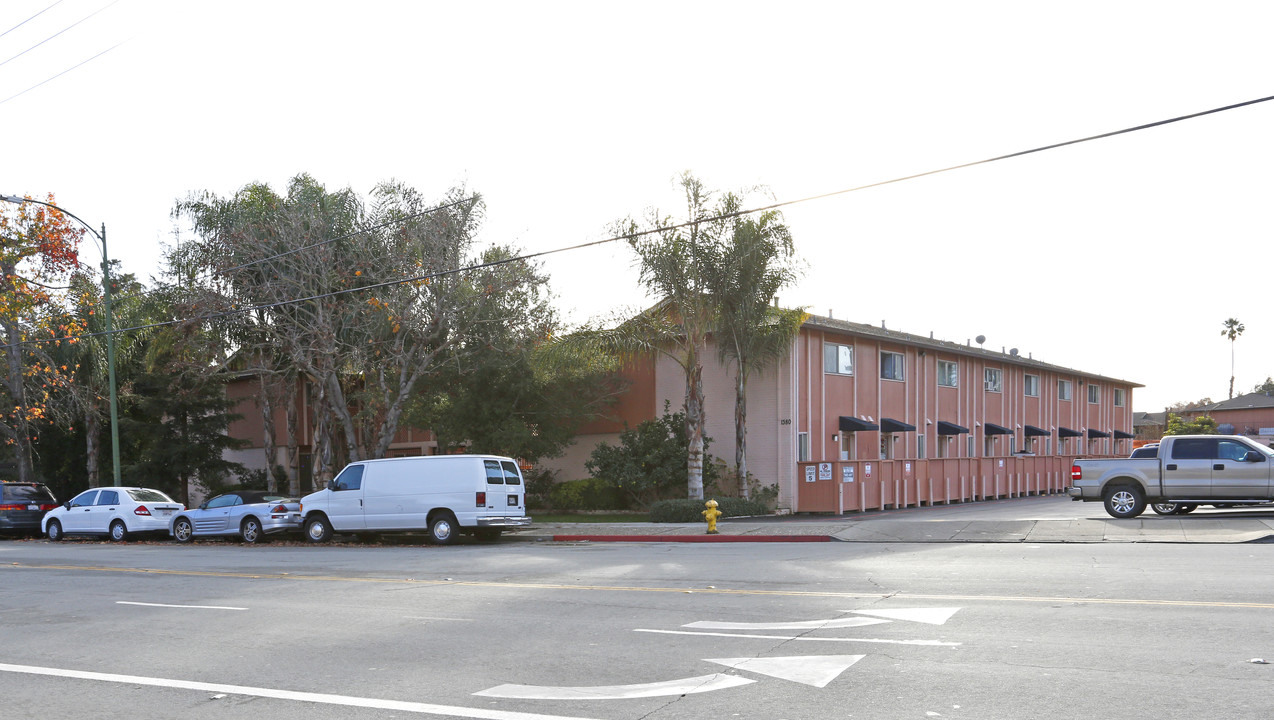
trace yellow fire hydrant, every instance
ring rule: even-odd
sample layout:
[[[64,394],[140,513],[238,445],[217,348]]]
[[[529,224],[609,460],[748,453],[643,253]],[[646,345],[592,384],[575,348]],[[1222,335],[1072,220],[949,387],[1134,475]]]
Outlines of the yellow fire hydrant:
[[[706,502],[706,509],[702,513],[706,519],[708,526],[706,534],[718,534],[716,527],[717,519],[723,514],[717,509],[718,503],[713,499]]]

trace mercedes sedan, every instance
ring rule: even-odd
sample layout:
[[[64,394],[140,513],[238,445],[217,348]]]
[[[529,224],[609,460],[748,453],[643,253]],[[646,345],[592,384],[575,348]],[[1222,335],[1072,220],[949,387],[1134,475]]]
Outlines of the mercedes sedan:
[[[183,512],[173,517],[170,534],[179,542],[186,543],[197,537],[236,536],[246,543],[260,542],[269,534],[299,530],[301,525],[299,500],[259,490],[239,490],[215,496],[194,509]]]

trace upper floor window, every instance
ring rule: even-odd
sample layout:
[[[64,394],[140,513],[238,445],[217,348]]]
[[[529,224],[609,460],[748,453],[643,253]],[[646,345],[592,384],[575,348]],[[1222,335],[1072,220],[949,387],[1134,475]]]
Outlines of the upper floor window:
[[[1125,403],[1124,390],[1116,387],[1113,392],[1113,398],[1114,406],[1119,407],[1123,407]]]
[[[1001,392],[1002,386],[1002,372],[1000,369],[986,368],[984,371],[984,390],[991,392]]]
[[[1024,395],[1032,397],[1039,397],[1039,392],[1040,380],[1039,376],[1028,374],[1024,376]]]
[[[881,378],[901,381],[905,379],[904,372],[904,356],[900,353],[881,351],[881,370],[880,374]]]
[[[954,387],[958,387],[958,363],[954,362],[938,360],[937,365],[937,371],[938,375],[937,380],[939,386]]]
[[[1072,382],[1067,380],[1058,380],[1058,399],[1067,401],[1072,400],[1073,388]]]
[[[824,373],[853,375],[853,350],[851,346],[827,343],[824,347]]]
[[[1100,397],[1099,386],[1094,384],[1088,384],[1088,402],[1092,404],[1096,404],[1100,402]]]

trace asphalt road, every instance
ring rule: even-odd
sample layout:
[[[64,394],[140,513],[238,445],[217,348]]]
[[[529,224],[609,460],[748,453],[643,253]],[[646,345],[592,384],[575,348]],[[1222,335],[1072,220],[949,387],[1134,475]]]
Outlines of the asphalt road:
[[[0,709],[4,718],[390,718],[419,717],[655,719],[664,718],[1252,718],[1269,716],[1274,668],[1251,659],[1274,660],[1274,546],[1110,544],[581,544],[506,542],[458,547],[199,543],[189,546],[0,540]]]

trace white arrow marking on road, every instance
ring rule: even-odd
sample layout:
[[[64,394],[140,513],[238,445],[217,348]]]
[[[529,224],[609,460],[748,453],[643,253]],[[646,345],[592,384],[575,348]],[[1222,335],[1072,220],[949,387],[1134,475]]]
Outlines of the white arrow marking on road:
[[[658,697],[701,693],[754,683],[754,680],[723,674],[713,674],[704,676],[661,682],[627,685],[582,687],[556,687],[506,684],[475,693],[478,696],[518,699],[581,700],[602,700]]]
[[[798,630],[831,629],[866,626],[890,622],[888,619],[852,618],[806,621],[758,623],[734,622],[701,621],[683,625],[682,627],[702,629],[731,630]]]
[[[957,642],[947,642],[932,640],[904,640],[861,638],[832,638],[808,636],[785,636],[733,633],[721,633],[647,629],[634,629],[635,632],[714,637],[727,637],[795,641],[828,642],[850,642],[926,646],[937,646],[952,647],[962,645]]]
[[[847,669],[866,655],[825,655],[764,658],[737,658],[707,659],[706,661],[725,665],[732,668],[760,674],[823,688]]]
[[[915,609],[904,609],[860,610],[850,611],[859,614],[887,618],[912,621],[938,625],[941,625],[962,608],[919,608]]]
[[[124,601],[117,601],[116,604],[140,606],[191,609],[235,610],[241,611],[249,609],[242,607],[218,606],[183,605],[151,603]]]
[[[590,720],[583,718],[441,705],[435,704],[337,695],[159,678],[123,675],[19,665],[0,664],[0,672],[8,672],[91,680],[133,685],[173,688],[190,690],[344,706],[383,709],[460,718],[473,718],[483,720]]]

